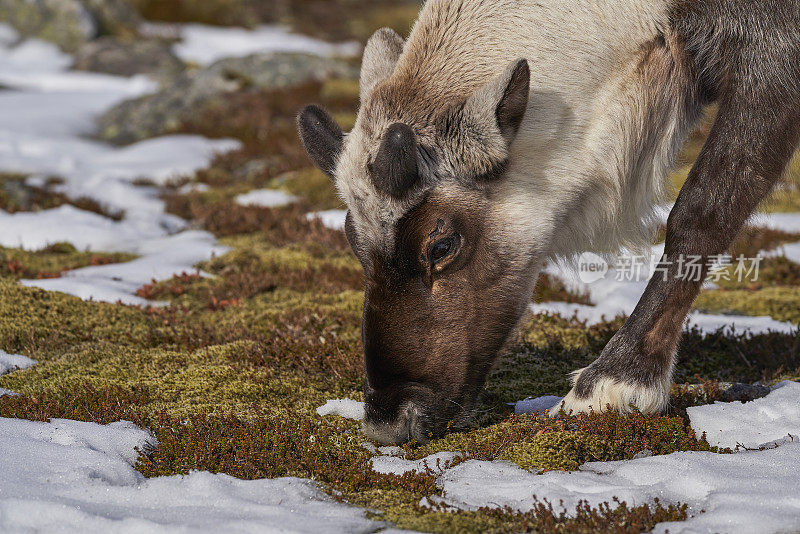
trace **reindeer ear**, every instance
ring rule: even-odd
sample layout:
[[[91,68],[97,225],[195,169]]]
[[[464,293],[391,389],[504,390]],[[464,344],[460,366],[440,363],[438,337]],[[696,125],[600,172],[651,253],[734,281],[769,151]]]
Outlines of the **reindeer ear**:
[[[301,111],[298,117],[298,129],[303,144],[312,162],[333,179],[333,174],[338,157],[342,150],[344,135],[342,129],[328,113],[318,106],[310,105]]]
[[[389,28],[382,28],[375,32],[366,45],[363,56],[360,80],[360,98],[363,103],[377,84],[389,77],[392,73],[403,50],[404,40],[393,30]]]
[[[501,76],[488,83],[469,98],[464,111],[473,116],[489,119],[495,121],[503,137],[509,145],[516,136],[525,114],[529,100],[530,88],[530,70],[527,60],[521,59],[511,64]]]

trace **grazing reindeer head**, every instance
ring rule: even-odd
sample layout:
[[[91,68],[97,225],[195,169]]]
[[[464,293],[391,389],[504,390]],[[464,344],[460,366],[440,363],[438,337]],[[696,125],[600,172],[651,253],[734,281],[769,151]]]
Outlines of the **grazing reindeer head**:
[[[381,442],[424,441],[444,431],[449,421],[465,421],[500,349],[507,341],[526,308],[532,292],[531,269],[541,258],[533,250],[521,249],[512,237],[519,231],[507,204],[497,205],[498,191],[503,188],[510,150],[528,106],[530,74],[526,60],[511,61],[505,71],[475,82],[472,87],[436,86],[415,71],[413,57],[402,55],[404,42],[395,32],[384,29],[375,34],[366,47],[361,76],[361,108],[354,129],[347,135],[324,110],[312,105],[302,111],[298,120],[301,137],[311,160],[331,177],[349,209],[346,220],[346,235],[365,272],[366,285],[362,332],[365,360],[366,433]]]

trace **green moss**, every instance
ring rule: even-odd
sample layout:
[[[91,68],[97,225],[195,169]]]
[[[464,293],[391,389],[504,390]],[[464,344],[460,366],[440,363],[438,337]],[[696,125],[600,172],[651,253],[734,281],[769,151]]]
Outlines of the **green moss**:
[[[541,273],[536,285],[536,290],[534,302],[558,301],[591,305],[590,297],[588,292],[577,293],[569,289],[562,280],[552,274]]]
[[[545,468],[567,470],[576,470],[581,464],[591,461],[602,461],[613,455],[608,452],[611,448],[609,444],[604,441],[583,432],[560,432],[537,435],[525,442],[514,443],[500,455],[499,459],[508,460],[529,471],[537,471]]]
[[[123,253],[98,253],[78,251],[75,247],[68,243],[56,243],[36,251],[0,247],[0,277],[21,278],[59,278],[65,271],[92,265],[102,265],[130,261],[136,258],[135,255]]]
[[[200,413],[210,415],[220,413],[247,417],[255,405],[265,413],[303,412],[309,415],[332,394],[343,396],[350,393],[353,387],[340,380],[316,380],[310,374],[286,372],[280,368],[254,364],[248,353],[259,350],[252,342],[238,342],[189,352],[122,347],[109,343],[86,344],[81,350],[67,352],[46,365],[35,366],[27,371],[13,374],[3,380],[4,386],[20,393],[34,395],[42,391],[85,386],[98,388],[117,387],[123,389],[141,387],[150,392],[147,404],[140,409],[140,413],[150,415],[161,413],[178,419]]]
[[[123,345],[152,345],[163,341],[165,333],[155,320],[138,310],[112,304],[98,303],[88,303],[64,294],[19,286],[12,280],[0,279],[0,344],[5,350],[25,353],[38,359],[61,353],[70,347],[86,342],[106,340]]]
[[[699,296],[694,305],[695,309],[715,313],[727,313],[754,316],[770,316],[779,320],[795,323],[800,323],[800,287],[766,287],[757,291],[737,290],[730,291],[718,290],[705,291]]]
[[[466,459],[490,460],[503,459],[511,461],[530,471],[563,469],[573,470],[587,461],[607,461],[628,459],[645,450],[653,454],[667,454],[678,451],[693,450],[713,450],[704,438],[697,439],[684,418],[671,416],[647,416],[637,413],[627,416],[605,412],[563,417],[559,420],[529,415],[511,416],[496,424],[466,432],[452,433],[416,449],[407,448],[406,455],[417,458],[444,451],[459,451]]]

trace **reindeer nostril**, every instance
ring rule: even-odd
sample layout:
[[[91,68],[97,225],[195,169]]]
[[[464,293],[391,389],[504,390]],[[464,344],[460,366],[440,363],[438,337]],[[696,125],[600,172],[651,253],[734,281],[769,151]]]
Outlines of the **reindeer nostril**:
[[[362,427],[362,432],[368,437],[373,440],[386,445],[393,444],[401,444],[414,439],[420,440],[420,411],[416,405],[409,403],[405,408],[401,410],[396,420],[390,423],[371,420],[368,416]]]

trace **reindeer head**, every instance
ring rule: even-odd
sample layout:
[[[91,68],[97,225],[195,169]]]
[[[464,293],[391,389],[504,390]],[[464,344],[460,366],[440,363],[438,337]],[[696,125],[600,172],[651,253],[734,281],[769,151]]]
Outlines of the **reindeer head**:
[[[361,108],[354,129],[346,135],[326,112],[315,106],[306,107],[299,116],[299,131],[311,160],[331,177],[347,205],[346,232],[350,245],[364,267],[366,287],[362,331],[365,360],[366,433],[381,442],[403,442],[413,438],[422,442],[445,431],[449,422],[466,420],[491,367],[524,312],[532,293],[531,267],[540,260],[535,252],[517,247],[514,207],[497,201],[504,193],[510,146],[515,140],[528,104],[530,75],[526,60],[514,61],[501,73],[464,93],[463,88],[443,87],[420,77],[412,59],[403,55],[404,42],[395,32],[383,29],[371,38],[365,50],[361,76]]]

